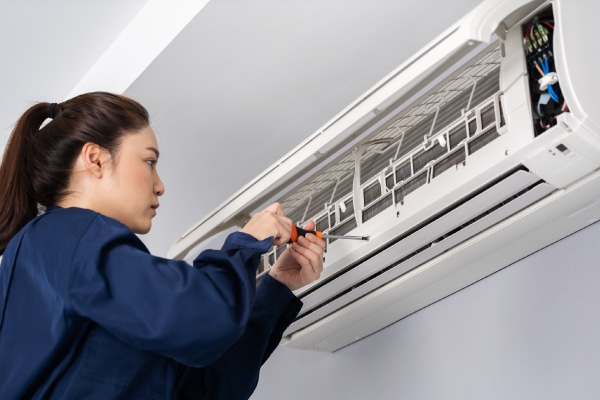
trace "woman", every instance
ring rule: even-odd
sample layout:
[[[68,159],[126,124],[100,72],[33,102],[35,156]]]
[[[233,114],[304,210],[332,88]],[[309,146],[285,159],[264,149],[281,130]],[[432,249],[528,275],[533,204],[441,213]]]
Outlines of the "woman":
[[[120,95],[99,92],[85,94],[59,104],[40,103],[30,107],[18,121],[10,137],[0,169],[0,253],[3,257],[0,269],[0,398],[5,399],[247,399],[257,385],[259,368],[280,341],[283,332],[302,307],[291,291],[315,280],[321,272],[324,242],[313,235],[302,237],[287,250],[256,289],[255,272],[261,255],[273,245],[284,245],[290,237],[291,223],[277,203],[254,215],[241,231],[229,235],[221,251],[207,250],[196,258],[192,269],[188,263],[152,256],[135,234],[148,233],[165,188],[155,168],[160,152],[145,109],[139,103]],[[312,221],[306,228],[314,229]]]

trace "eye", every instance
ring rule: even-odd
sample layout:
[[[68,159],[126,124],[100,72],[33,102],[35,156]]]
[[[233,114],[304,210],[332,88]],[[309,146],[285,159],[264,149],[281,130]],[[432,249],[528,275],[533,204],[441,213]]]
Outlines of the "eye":
[[[158,160],[152,159],[150,160],[146,160],[146,162],[152,167],[150,168],[155,168],[157,161]]]

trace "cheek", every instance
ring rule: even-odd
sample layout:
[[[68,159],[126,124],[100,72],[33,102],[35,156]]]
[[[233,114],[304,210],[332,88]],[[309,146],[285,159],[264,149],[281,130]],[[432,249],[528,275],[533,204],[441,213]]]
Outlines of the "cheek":
[[[139,166],[133,166],[127,170],[126,174],[127,174],[126,178],[127,184],[130,188],[138,188],[146,186],[148,182],[152,180],[152,172],[149,167],[143,165]]]

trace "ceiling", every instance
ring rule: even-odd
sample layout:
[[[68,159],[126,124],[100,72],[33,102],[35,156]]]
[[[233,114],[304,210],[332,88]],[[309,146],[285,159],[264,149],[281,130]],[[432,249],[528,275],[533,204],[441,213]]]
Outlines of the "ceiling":
[[[318,129],[360,95],[478,4],[482,0],[327,0],[216,0],[208,1],[178,0],[54,0],[0,0],[0,69],[0,149],[3,149],[14,122],[25,109],[37,101],[60,101],[88,90],[105,90],[125,93],[148,107],[161,149],[159,172],[167,188],[151,232],[141,237],[153,253],[163,256],[178,236]]]

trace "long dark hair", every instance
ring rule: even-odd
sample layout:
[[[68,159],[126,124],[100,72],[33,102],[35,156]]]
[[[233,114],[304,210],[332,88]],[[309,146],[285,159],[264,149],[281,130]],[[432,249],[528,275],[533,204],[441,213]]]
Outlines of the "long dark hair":
[[[9,241],[25,224],[38,215],[39,210],[55,204],[64,198],[75,160],[84,144],[90,142],[100,145],[112,154],[116,151],[124,135],[144,128],[150,124],[147,110],[139,103],[125,96],[103,92],[95,92],[80,95],[58,104],[38,103],[28,109],[17,122],[6,146],[0,169],[0,256],[3,252]],[[53,119],[42,127],[49,116]]]

